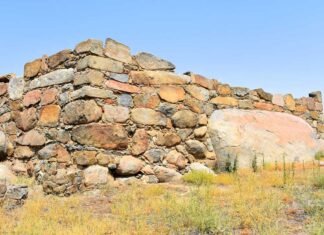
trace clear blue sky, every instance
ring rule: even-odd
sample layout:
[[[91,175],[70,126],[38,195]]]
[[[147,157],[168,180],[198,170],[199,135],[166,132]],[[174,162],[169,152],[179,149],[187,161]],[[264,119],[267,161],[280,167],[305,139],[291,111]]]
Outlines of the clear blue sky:
[[[318,90],[324,91],[324,0],[208,0],[181,0],[123,0],[51,0],[0,0],[0,74],[11,72],[22,74],[24,63],[46,54],[50,55],[65,48],[73,48],[79,42],[88,38],[104,39],[110,37],[129,45],[134,54],[140,51],[147,51],[169,60],[175,64],[179,73],[191,70],[232,85],[253,88],[262,87],[273,93],[292,93],[297,97],[307,95],[309,91]]]

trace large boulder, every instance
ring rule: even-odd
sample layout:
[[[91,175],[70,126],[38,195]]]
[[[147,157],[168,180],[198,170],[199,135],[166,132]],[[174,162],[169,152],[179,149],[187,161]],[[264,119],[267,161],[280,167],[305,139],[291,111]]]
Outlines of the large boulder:
[[[242,110],[229,109],[214,111],[209,121],[208,131],[211,138],[213,147],[219,159],[219,166],[224,169],[225,165],[233,162],[237,158],[238,168],[251,168],[252,162],[256,158],[257,164],[262,164],[262,162],[273,164],[277,163],[282,164],[284,156],[287,163],[295,161],[312,161],[315,153],[318,148],[319,144],[316,138],[316,134],[309,124],[301,118],[289,114],[266,111],[252,110]]]

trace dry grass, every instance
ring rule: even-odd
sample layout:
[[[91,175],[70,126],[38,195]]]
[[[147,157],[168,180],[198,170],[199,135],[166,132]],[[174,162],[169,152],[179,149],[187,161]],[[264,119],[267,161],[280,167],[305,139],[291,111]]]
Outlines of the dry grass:
[[[20,234],[33,235],[44,234],[48,235],[91,234],[186,234],[194,232],[202,234],[259,234],[296,234],[300,232],[308,234],[324,234],[324,227],[322,226],[324,189],[313,185],[322,173],[318,168],[313,170],[296,170],[293,175],[291,171],[285,185],[282,171],[263,170],[256,173],[249,171],[241,171],[234,174],[222,174],[215,176],[200,174],[192,174],[187,180],[188,184],[180,185],[145,185],[139,184],[106,190],[109,194],[108,200],[101,200],[108,197],[103,194],[92,197],[81,195],[77,195],[67,198],[58,198],[51,196],[33,195],[23,207],[10,212],[0,211],[0,234]]]

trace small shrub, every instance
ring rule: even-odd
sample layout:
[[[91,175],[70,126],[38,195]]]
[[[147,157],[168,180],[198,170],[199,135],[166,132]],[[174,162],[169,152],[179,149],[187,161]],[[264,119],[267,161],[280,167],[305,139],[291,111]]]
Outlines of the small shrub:
[[[318,160],[324,159],[324,151],[318,151],[315,155],[315,159]]]
[[[185,182],[200,186],[203,185],[209,185],[213,183],[214,183],[215,176],[212,174],[205,171],[191,171],[183,176],[183,179]]]
[[[316,187],[320,189],[324,189],[324,175],[317,175],[319,176],[314,178],[314,183],[313,183],[315,187]]]
[[[252,161],[252,166],[253,172],[257,172],[258,168],[257,163],[257,156],[255,155]]]

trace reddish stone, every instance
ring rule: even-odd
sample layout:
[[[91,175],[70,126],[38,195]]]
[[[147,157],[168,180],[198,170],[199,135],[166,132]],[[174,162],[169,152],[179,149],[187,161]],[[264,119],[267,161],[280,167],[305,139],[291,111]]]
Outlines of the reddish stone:
[[[6,113],[0,116],[0,123],[4,123],[10,121],[11,119],[11,113],[9,112],[7,113]]]
[[[108,124],[105,125],[101,124],[90,124],[88,125],[82,125],[75,128],[72,132],[72,139],[77,142],[84,145],[92,146],[100,148],[109,149],[126,149],[128,145],[128,140],[127,133],[124,127],[120,125],[114,124],[116,125]]]
[[[26,146],[41,146],[45,144],[46,140],[45,136],[37,131],[35,130],[31,130],[18,138],[17,141],[18,144]]]
[[[198,74],[191,74],[192,83],[195,84],[197,84],[205,88],[210,89],[210,90],[214,88],[214,84],[219,82],[215,81],[217,80],[211,80],[204,77]]]
[[[135,133],[133,137],[133,142],[131,151],[133,155],[138,155],[143,153],[147,150],[149,143],[147,132],[146,133],[145,129],[138,129]]]
[[[176,103],[180,101],[184,100],[185,96],[185,92],[183,88],[182,87],[172,86],[161,86],[159,92],[159,94],[160,98],[168,102],[172,103]]]
[[[44,126],[54,127],[58,125],[58,123],[60,115],[61,110],[60,106],[56,105],[49,105],[43,107],[40,113],[39,124],[39,125]]]
[[[37,112],[35,108],[31,108],[26,110],[25,110],[22,112],[16,112],[18,111],[13,112],[13,118],[18,128],[24,131],[27,131],[32,129],[36,126],[37,122],[37,116],[36,112]]]
[[[105,83],[107,87],[113,89],[129,93],[140,93],[141,91],[141,89],[139,87],[123,83],[112,80],[109,80]]]
[[[271,111],[272,111],[274,107],[273,105],[268,103],[257,102],[253,104],[256,109]]]
[[[323,111],[323,104],[318,102],[316,102],[315,105],[315,110],[318,111]]]
[[[107,98],[108,99],[106,99],[103,101],[107,104],[113,105],[117,104],[116,100]]]
[[[42,95],[41,98],[41,105],[45,105],[53,103],[57,99],[58,91],[56,88],[52,88],[45,90]]]
[[[56,158],[57,158],[57,162],[62,163],[66,163],[70,162],[71,158],[69,153],[63,146],[59,145],[57,145],[57,150],[56,148],[57,153]]]
[[[39,90],[32,90],[34,91],[30,91],[26,93],[23,99],[23,105],[26,107],[28,107],[32,105],[36,104],[40,101],[41,97],[41,91]]]
[[[8,89],[8,84],[4,83],[0,83],[0,96],[6,94]]]
[[[145,94],[140,94],[135,96],[134,99],[134,106],[137,108],[149,108],[154,109],[160,104],[160,100],[157,94],[151,93],[143,93]]]

